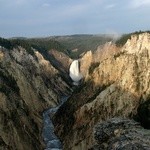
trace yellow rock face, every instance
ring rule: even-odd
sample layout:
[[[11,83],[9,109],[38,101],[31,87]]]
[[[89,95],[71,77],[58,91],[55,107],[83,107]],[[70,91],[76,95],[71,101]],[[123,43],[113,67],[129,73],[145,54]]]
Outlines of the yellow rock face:
[[[150,91],[150,54],[150,34],[145,33],[137,36],[133,36],[121,49],[115,51],[110,55],[105,55],[104,53],[105,59],[99,61],[99,63],[85,79],[86,82],[84,87],[80,90],[78,94],[73,95],[68,102],[68,106],[71,108],[70,111],[71,114],[69,115],[72,120],[72,122],[68,119],[63,118],[63,115],[61,116],[56,116],[56,120],[59,117],[60,121],[58,126],[56,125],[56,132],[58,128],[58,134],[62,139],[64,143],[64,149],[68,149],[75,150],[79,149],[86,150],[90,148],[94,144],[93,135],[93,127],[100,121],[106,120],[115,116],[130,117],[132,118],[137,112],[137,108],[139,107],[140,103],[148,100]],[[69,128],[69,132],[66,134],[62,131],[67,128]],[[110,49],[115,47],[107,45]],[[70,113],[66,110],[67,114]]]

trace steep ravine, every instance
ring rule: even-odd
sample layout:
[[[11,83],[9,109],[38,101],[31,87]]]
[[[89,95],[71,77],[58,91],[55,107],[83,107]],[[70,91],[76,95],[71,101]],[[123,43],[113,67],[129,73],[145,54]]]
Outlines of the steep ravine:
[[[56,114],[54,115],[53,120],[55,126],[55,130],[57,134],[63,143],[63,150],[78,150],[80,149],[85,150],[92,148],[95,142],[93,132],[94,126],[98,123],[109,119],[115,117],[129,118],[131,119],[136,118],[141,104],[147,103],[146,107],[145,114],[141,111],[139,116],[144,115],[144,117],[149,117],[149,115],[146,115],[149,110],[148,104],[150,92],[150,70],[149,72],[150,64],[150,34],[145,33],[138,35],[133,35],[122,48],[117,49],[115,53],[112,53],[109,57],[105,56],[105,59],[95,63],[94,57],[91,63],[90,72],[87,72],[86,74],[84,83],[81,88],[76,91],[58,110]],[[148,140],[148,146],[149,144],[150,142]],[[115,49],[114,45],[112,48]],[[147,132],[143,130],[144,133]]]
[[[50,150],[54,149],[73,150],[95,150],[100,149],[104,150],[110,148],[121,148],[124,150],[128,150],[129,147],[136,148],[145,146],[146,148],[150,148],[150,139],[149,130],[142,129],[133,119],[141,122],[144,127],[149,128],[150,96],[150,34],[146,33],[132,36],[123,47],[117,47],[111,43],[107,43],[103,47],[99,47],[95,53],[87,52],[81,59],[81,65],[80,69],[84,76],[84,80],[80,86],[73,91],[74,87],[71,86],[68,68],[72,60],[54,50],[50,52],[47,59],[39,52],[32,48],[32,54],[20,46],[10,49],[0,47],[0,149],[5,150]],[[64,61],[61,66],[61,61]],[[68,94],[71,97],[67,98]],[[61,99],[62,97],[68,100]],[[140,144],[136,142],[138,140]]]
[[[0,149],[4,149],[31,150],[41,150],[45,147],[42,136],[42,123],[43,125],[42,116],[42,111],[48,108],[54,107],[60,103],[59,98],[63,95],[68,95],[72,90],[71,88],[62,78],[59,71],[53,67],[49,61],[45,60],[43,56],[36,50],[33,55],[29,54],[26,49],[19,46],[11,50],[1,47],[0,50]]]
[[[62,144],[59,138],[55,135],[54,126],[52,120],[52,118],[60,107],[65,103],[70,96],[68,95],[69,96],[64,96],[60,98],[60,102],[56,107],[50,108],[44,111],[43,114],[43,130],[42,135],[44,139],[45,145],[46,143],[46,149],[44,150],[47,150],[58,149],[58,150],[63,148],[62,145]],[[76,86],[74,86],[75,89],[79,88],[80,84],[80,79],[81,81],[82,77],[79,70],[79,60],[75,60],[71,63],[69,71],[70,72],[69,74],[72,80],[72,84]]]
[[[56,113],[59,108],[68,98],[68,96],[63,96],[65,97],[62,97],[60,101],[62,102],[57,106],[52,108],[50,108],[48,109],[43,112],[43,127],[42,136],[44,140],[44,142],[46,146],[45,150],[54,150],[52,149],[62,150],[63,146],[62,148],[62,144],[59,138],[55,135],[54,126],[51,119],[54,114]]]

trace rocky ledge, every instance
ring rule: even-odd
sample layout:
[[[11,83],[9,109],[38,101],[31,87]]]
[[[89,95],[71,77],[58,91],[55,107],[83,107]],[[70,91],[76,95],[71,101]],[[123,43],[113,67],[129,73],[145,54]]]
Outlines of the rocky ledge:
[[[95,127],[94,131],[94,135],[96,143],[91,150],[150,150],[150,130],[147,130],[141,127],[140,124],[132,120],[119,118],[113,118],[105,122],[100,123]]]

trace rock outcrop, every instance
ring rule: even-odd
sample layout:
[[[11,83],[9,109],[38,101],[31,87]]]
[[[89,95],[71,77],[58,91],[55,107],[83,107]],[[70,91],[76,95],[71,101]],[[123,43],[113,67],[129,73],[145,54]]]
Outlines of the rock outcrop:
[[[126,51],[128,53],[132,54],[139,53],[143,53],[144,50],[148,50],[148,54],[150,54],[149,47],[150,49],[150,40],[149,33],[145,33],[141,34],[137,35],[139,36],[135,35],[132,35],[131,37],[124,46],[122,50],[122,51]]]
[[[12,149],[25,150],[30,149],[34,150],[43,149],[44,147],[43,141],[41,133],[42,127],[42,112],[47,108],[55,106],[59,103],[59,98],[63,95],[68,95],[70,88],[63,80],[60,75],[60,72],[52,66],[50,62],[44,59],[42,55],[38,52],[36,50],[32,56],[26,50],[21,47],[16,48],[12,50],[8,50],[2,47],[0,49],[0,149]]]
[[[73,60],[63,53],[61,52],[59,52],[55,50],[50,50],[49,53],[49,55],[53,56],[63,67],[65,69],[63,70],[67,72],[65,73],[69,72],[69,68]]]
[[[85,83],[71,96],[67,102],[62,105],[56,114],[53,119],[56,129],[57,134],[63,142],[64,150],[77,150],[79,149],[86,150],[91,148],[94,142],[93,133],[93,128],[97,123],[108,119],[114,117],[134,118],[137,114],[137,110],[141,104],[149,100],[150,86],[150,70],[149,72],[150,64],[150,45],[149,47],[150,39],[150,34],[145,33],[143,34],[134,36],[130,39],[127,42],[121,49],[115,51],[111,56],[107,57],[103,60],[98,62],[92,66],[92,69],[90,69],[90,73],[86,76]]]
[[[90,67],[93,60],[93,56],[92,51],[89,51],[85,53],[80,60],[80,71],[82,75],[86,78],[87,75],[88,77],[88,73],[89,67]]]
[[[106,44],[99,46],[95,52],[94,51],[93,58],[93,62],[100,62],[111,57],[116,54],[120,51],[120,47],[119,49],[113,42],[107,42]]]
[[[150,130],[143,129],[138,123],[132,120],[126,119],[117,118],[113,118],[105,122],[99,123],[94,129],[94,137],[96,142],[95,146],[93,146],[92,150],[109,150],[107,149],[113,150],[117,150],[115,149],[122,150],[150,150]]]
[[[119,52],[120,52],[120,48],[116,46],[113,42],[109,42],[103,45],[98,46],[97,50],[93,52],[92,51],[88,51],[85,53],[81,55],[80,64],[80,70],[85,79],[88,77],[91,70],[91,69],[93,70],[92,66],[93,67],[94,65],[94,68],[101,62],[106,59],[111,58],[111,57]]]

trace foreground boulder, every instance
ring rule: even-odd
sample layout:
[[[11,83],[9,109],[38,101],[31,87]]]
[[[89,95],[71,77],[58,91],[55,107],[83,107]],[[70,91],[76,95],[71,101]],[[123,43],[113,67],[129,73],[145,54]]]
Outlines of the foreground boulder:
[[[132,120],[119,118],[114,118],[107,121],[106,122],[100,123],[95,127],[94,136],[96,141],[96,145],[91,149],[95,150],[136,150],[150,150],[150,130],[143,129],[138,123]]]

